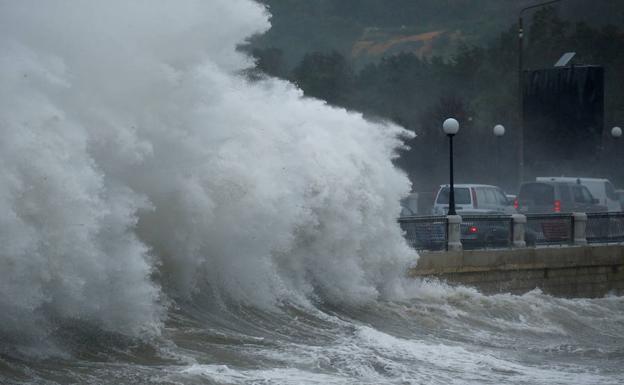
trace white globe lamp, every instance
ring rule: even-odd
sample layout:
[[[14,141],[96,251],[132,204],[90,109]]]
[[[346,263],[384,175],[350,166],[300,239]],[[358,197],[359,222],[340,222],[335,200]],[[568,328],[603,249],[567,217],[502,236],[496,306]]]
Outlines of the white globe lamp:
[[[443,130],[445,134],[451,136],[457,134],[457,133],[459,129],[459,123],[456,119],[452,118],[447,118],[443,123]]]

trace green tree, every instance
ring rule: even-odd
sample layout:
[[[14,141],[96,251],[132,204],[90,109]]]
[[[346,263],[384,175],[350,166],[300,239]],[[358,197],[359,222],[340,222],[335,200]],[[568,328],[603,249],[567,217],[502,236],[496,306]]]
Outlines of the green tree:
[[[283,59],[283,50],[273,47],[268,48],[254,48],[252,51],[252,55],[256,60],[256,68],[266,74],[271,76],[280,77],[285,77],[287,73],[286,72]]]
[[[333,105],[345,105],[352,86],[353,74],[352,68],[341,53],[334,51],[328,54],[319,52],[315,52],[305,55],[302,61],[297,65],[293,71],[291,80],[301,88],[306,96],[322,99]]]

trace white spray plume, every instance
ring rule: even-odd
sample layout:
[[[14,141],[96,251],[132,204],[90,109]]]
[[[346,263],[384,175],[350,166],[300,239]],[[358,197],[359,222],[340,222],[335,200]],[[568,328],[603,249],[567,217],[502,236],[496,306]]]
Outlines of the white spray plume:
[[[238,75],[253,62],[235,49],[245,38],[269,28],[267,10],[250,0],[174,1],[0,1],[0,218],[0,333],[20,330],[28,320],[36,328],[50,318],[92,321],[105,329],[132,334],[158,329],[165,315],[161,297],[190,294],[203,281],[218,295],[264,307],[291,298],[320,298],[326,301],[362,302],[392,294],[416,257],[403,240],[396,222],[399,198],[409,189],[407,178],[390,163],[405,131],[397,126],[367,122],[359,115],[306,98],[291,84],[274,78],[252,83]]]

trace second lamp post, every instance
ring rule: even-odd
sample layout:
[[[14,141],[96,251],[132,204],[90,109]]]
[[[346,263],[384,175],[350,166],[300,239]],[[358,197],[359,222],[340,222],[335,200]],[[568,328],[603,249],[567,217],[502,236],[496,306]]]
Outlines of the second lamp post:
[[[505,129],[503,125],[498,124],[493,127],[493,133],[496,138],[496,171],[497,185],[501,185],[501,180],[502,178],[500,170],[501,170],[500,157],[500,140],[505,133]]]
[[[456,215],[455,204],[454,190],[453,169],[453,136],[458,133],[459,128],[459,124],[457,120],[453,118],[447,118],[443,123],[443,130],[445,134],[449,137],[449,150],[450,178],[449,201],[449,207],[447,215]]]

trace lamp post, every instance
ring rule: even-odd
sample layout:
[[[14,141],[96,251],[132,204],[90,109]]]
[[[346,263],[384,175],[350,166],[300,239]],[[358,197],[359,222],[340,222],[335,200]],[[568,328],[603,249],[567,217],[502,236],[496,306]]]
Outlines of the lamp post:
[[[449,137],[449,154],[450,176],[449,204],[448,215],[456,215],[455,205],[454,188],[453,165],[453,136],[458,133],[459,128],[459,124],[457,120],[453,118],[447,118],[443,123],[443,130],[445,134]]]
[[[611,130],[611,136],[615,139],[619,141],[619,139],[622,135],[622,130],[619,126],[614,126]],[[618,163],[619,158],[617,148],[618,146],[614,144],[612,147],[614,149],[614,153],[613,158],[614,164],[618,164],[619,162]],[[620,170],[617,168],[611,168],[611,174],[617,178],[618,179],[622,174],[614,170]],[[624,210],[624,206],[623,204],[623,208]]]
[[[505,133],[505,129],[503,125],[499,124],[498,124],[493,127],[493,134],[495,135],[496,139],[496,160],[497,174],[496,172],[497,179],[497,183],[500,187],[501,182],[500,167],[501,169],[500,162],[500,140]]]
[[[519,187],[524,178],[524,137],[523,114],[523,34],[524,36],[522,13],[528,10],[541,7],[556,3],[562,0],[551,0],[526,7],[521,9],[518,16],[518,99],[519,127],[518,164],[518,185]]]

